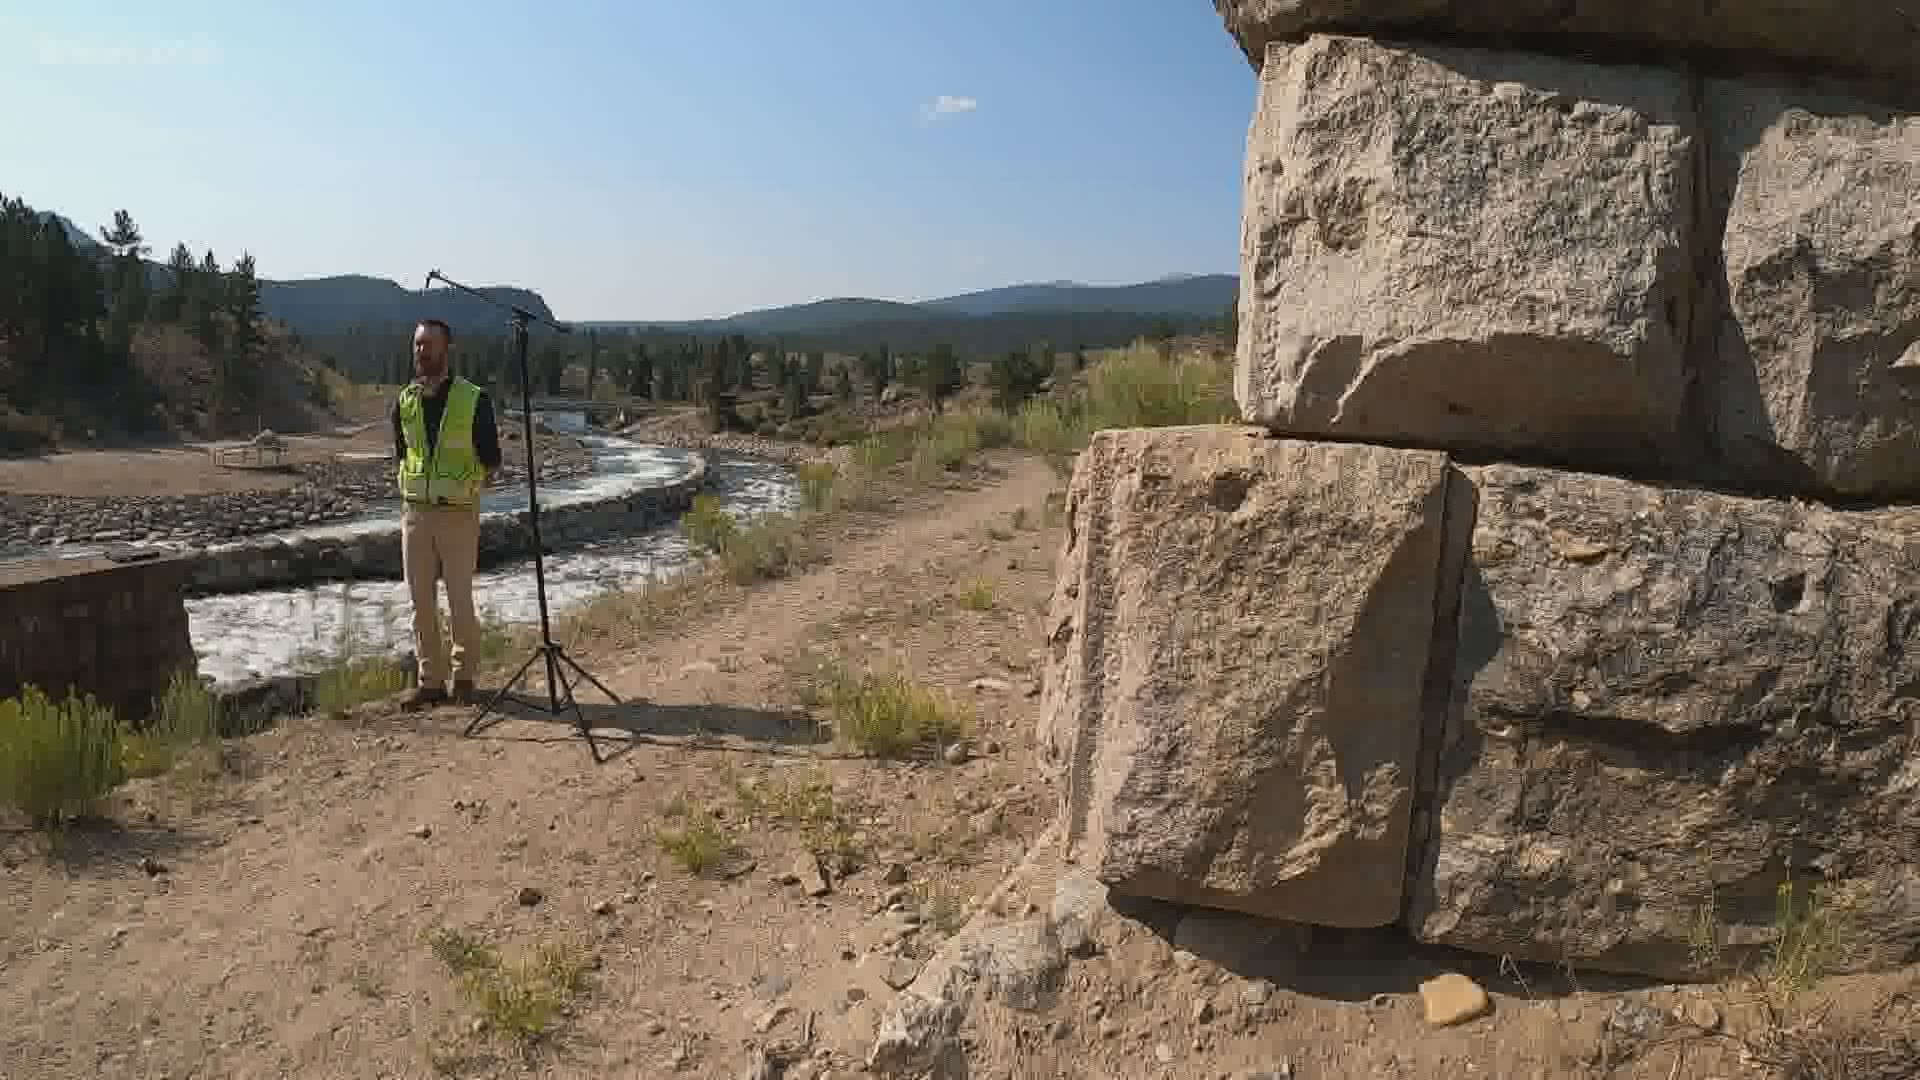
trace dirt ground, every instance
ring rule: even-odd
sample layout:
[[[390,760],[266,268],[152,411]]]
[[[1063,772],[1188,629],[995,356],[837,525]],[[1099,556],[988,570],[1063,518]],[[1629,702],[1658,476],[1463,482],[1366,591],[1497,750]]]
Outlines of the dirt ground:
[[[799,1052],[788,1078],[857,1075],[889,1002],[945,937],[1042,843],[1057,797],[1034,767],[1035,661],[1062,528],[1047,501],[1064,483],[1036,460],[1005,455],[968,488],[917,494],[890,511],[835,520],[830,561],[792,578],[747,588],[729,586],[619,651],[583,650],[579,658],[628,702],[592,710],[612,760],[596,766],[578,736],[540,713],[519,714],[463,739],[469,709],[300,719],[243,742],[217,780],[141,780],[119,798],[118,827],[74,834],[51,856],[20,830],[0,834],[0,1074],[12,1080],[60,1077],[745,1077],[754,1051],[778,1042]],[[1609,1074],[1623,1007],[1634,1022],[1704,999],[1732,1035],[1760,1022],[1737,988],[1575,990],[1530,973],[1524,987],[1491,959],[1450,958],[1375,934],[1328,939],[1277,983],[1172,949],[1163,912],[1147,905],[1102,919],[1093,956],[1071,962],[1059,1002],[1039,1014],[979,1009],[967,1027],[969,1077],[1645,1077],[1654,1080],[1769,1075],[1740,1059],[1737,1039],[1672,1028]],[[971,712],[970,758],[883,763],[852,757],[821,741],[804,714],[811,669],[832,656],[860,668],[905,670]],[[515,1015],[511,993],[477,1004],[451,970],[480,943],[510,960],[545,948],[574,950],[546,969],[575,990],[547,1038],[523,1053],[499,1028]],[[1495,994],[1491,1016],[1437,1031],[1421,1018],[1417,979],[1447,966],[1473,975]],[[1843,1010],[1891,1009],[1886,1023],[1918,1023],[1911,973],[1837,984]],[[697,875],[664,852],[658,832],[707,822],[736,849]],[[1040,856],[1013,892],[1045,910],[1052,887]],[[803,852],[825,838],[837,853],[820,884]],[[808,783],[830,784],[831,804],[804,797]]]
[[[81,497],[174,496],[291,488],[304,481],[300,473],[267,468],[231,467],[216,463],[212,448],[242,445],[235,441],[135,449],[62,451],[33,458],[0,459],[0,492]],[[390,431],[378,423],[342,428],[328,434],[284,435],[288,450],[282,460],[288,464],[327,461],[336,453],[377,452],[392,445]]]
[[[261,466],[221,464],[213,451],[243,447],[245,443],[233,440],[142,448],[62,451],[32,458],[0,458],[0,493],[95,498],[146,496],[183,496],[289,489],[312,482],[311,476],[292,466],[327,463],[342,455],[351,460],[392,453],[392,433],[387,422],[373,421],[339,427],[327,433],[284,435],[285,453],[277,458],[258,459]],[[564,453],[570,461],[587,457],[569,436],[540,435],[543,461]],[[524,461],[518,428],[502,429],[502,449],[509,464]]]

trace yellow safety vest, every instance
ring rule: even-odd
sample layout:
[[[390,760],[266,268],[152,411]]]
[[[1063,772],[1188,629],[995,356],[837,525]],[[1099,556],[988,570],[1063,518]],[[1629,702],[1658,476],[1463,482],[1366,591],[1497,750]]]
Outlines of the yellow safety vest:
[[[400,393],[399,410],[407,454],[399,464],[399,486],[404,502],[473,508],[478,506],[485,475],[473,444],[474,418],[481,391],[477,385],[457,376],[452,379],[432,453],[428,453],[424,405],[419,385],[411,384]]]

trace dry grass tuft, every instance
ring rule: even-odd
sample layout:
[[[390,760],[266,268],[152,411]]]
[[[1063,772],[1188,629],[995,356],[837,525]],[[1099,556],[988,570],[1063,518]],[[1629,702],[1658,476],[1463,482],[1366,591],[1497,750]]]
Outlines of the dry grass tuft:
[[[1747,1045],[1751,1059],[1772,1069],[1780,1080],[1912,1080],[1920,1075],[1920,1042],[1912,1032],[1895,1031],[1887,1027],[1829,1023],[1825,1014],[1787,1027],[1775,1027]]]

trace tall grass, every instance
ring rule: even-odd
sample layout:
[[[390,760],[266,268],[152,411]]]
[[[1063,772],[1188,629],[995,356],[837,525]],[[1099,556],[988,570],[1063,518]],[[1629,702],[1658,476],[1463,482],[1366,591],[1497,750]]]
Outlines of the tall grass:
[[[150,724],[142,730],[125,733],[122,739],[122,760],[130,777],[144,777],[166,773],[196,751],[217,746],[223,732],[217,703],[212,694],[198,678],[181,671],[173,677],[167,689],[158,700]]]
[[[1068,457],[1085,447],[1094,432],[1106,429],[1228,423],[1238,420],[1239,412],[1231,392],[1231,366],[1211,358],[1169,359],[1152,347],[1138,345],[1114,354],[1090,370],[1083,390],[1068,396],[1030,399],[1012,419],[1017,445],[1057,458]]]
[[[36,687],[27,687],[20,696],[0,701],[0,800],[25,816],[34,827],[49,830],[97,810],[102,800],[128,778],[120,742],[120,727],[112,711],[88,695],[54,702]]]
[[[943,695],[918,684],[902,673],[849,672],[835,663],[824,667],[818,674],[810,697],[827,711],[836,741],[876,757],[901,757],[923,748],[936,747],[959,739],[969,727],[967,714]]]
[[[323,715],[338,719],[359,705],[398,693],[413,684],[414,672],[395,662],[393,658],[370,647],[355,629],[355,618],[359,605],[350,588],[342,591],[339,607],[338,628],[331,648],[320,653],[317,659],[320,670],[314,681],[312,707]],[[377,609],[380,626],[391,626],[391,604],[383,601]]]

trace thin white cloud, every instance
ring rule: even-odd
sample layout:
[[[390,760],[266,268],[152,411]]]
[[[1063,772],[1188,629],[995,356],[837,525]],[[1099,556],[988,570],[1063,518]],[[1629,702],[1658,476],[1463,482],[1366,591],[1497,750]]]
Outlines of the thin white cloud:
[[[945,116],[971,112],[978,108],[978,101],[973,97],[942,94],[931,103],[921,105],[920,122],[923,127],[932,124]]]

